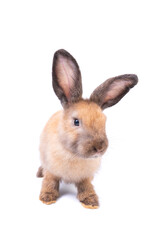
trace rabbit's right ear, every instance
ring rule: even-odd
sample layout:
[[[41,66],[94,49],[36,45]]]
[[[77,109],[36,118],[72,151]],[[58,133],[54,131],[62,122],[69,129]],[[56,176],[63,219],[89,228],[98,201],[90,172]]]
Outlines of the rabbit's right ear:
[[[80,100],[82,96],[82,90],[81,75],[79,67],[75,59],[66,51],[62,49],[55,52],[53,60],[52,73],[52,82],[53,88],[57,96],[60,100],[63,107],[66,107],[71,104]]]

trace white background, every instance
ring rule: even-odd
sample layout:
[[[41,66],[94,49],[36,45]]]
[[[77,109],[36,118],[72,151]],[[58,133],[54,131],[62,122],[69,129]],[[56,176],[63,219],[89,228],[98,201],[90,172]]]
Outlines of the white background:
[[[139,0],[81,1],[66,1],[58,0],[46,1],[0,0],[0,105],[1,120],[0,129],[0,215],[1,221],[0,228],[0,238],[4,240],[13,239],[80,239],[125,240],[160,239],[160,162],[159,145],[160,131],[159,127],[160,119],[159,108],[160,98],[159,93],[160,83],[160,13],[158,1]],[[84,97],[88,97],[94,89],[107,78],[122,74],[133,73],[139,76],[139,84],[115,106],[104,111],[107,116],[106,129],[110,144],[108,151],[103,158],[102,165],[93,182],[100,200],[100,208],[96,210],[84,209],[76,198],[76,190],[74,186],[62,184],[60,190],[61,196],[57,203],[49,206],[42,204],[39,200],[39,194],[42,180],[35,177],[39,162],[39,136],[48,118],[62,107],[53,92],[51,82],[51,69],[53,54],[58,48],[63,48],[70,52],[78,61],[82,72],[84,91]]]

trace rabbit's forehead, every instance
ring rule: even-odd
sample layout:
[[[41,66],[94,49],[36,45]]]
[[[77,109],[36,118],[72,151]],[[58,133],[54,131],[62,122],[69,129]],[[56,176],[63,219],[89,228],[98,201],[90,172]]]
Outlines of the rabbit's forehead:
[[[83,121],[83,125],[84,124],[88,127],[94,127],[98,126],[99,127],[101,123],[101,125],[105,125],[106,117],[103,113],[100,107],[96,104],[92,102],[83,101],[76,104],[73,109],[72,116],[73,118],[77,118]]]

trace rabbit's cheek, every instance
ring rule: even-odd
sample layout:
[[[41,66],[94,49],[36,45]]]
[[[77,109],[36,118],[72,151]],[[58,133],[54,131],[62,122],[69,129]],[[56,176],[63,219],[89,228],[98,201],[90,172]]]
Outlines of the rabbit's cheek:
[[[61,138],[61,142],[64,148],[72,152],[72,153],[76,153],[77,151],[78,142],[76,137],[73,138],[73,136],[70,136],[66,135],[65,137],[65,135]]]
[[[83,140],[80,140],[78,143],[77,148],[77,152],[81,155],[86,158],[89,158],[90,157],[92,153],[91,148],[91,143],[87,141],[87,142]]]

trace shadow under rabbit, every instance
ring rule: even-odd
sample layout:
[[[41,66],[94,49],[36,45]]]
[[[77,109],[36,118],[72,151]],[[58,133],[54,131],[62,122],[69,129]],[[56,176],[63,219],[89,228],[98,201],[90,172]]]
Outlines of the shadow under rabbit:
[[[77,190],[75,186],[73,185],[75,184],[67,184],[63,182],[60,184],[59,193],[59,198],[63,197],[64,195],[68,195],[74,197],[78,196],[77,195]]]

